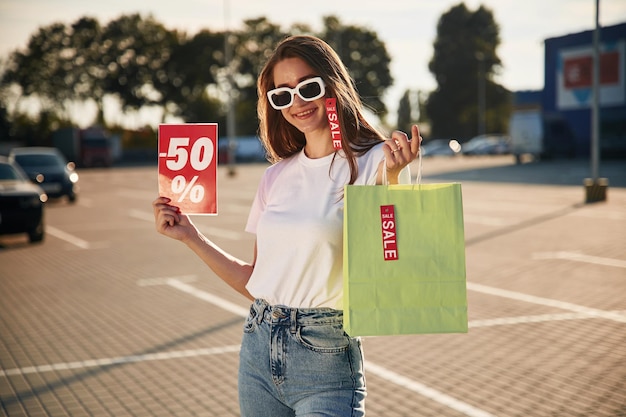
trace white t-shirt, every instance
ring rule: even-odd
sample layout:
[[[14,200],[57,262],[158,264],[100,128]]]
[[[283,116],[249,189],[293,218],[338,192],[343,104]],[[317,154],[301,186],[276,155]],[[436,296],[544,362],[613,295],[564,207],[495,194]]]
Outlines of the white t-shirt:
[[[253,202],[245,231],[257,234],[257,257],[254,269],[246,288],[253,297],[264,299],[272,305],[282,305],[294,308],[315,308],[326,307],[342,310],[343,277],[343,188],[349,181],[350,175],[349,166],[342,151],[317,159],[309,159],[302,150],[300,153],[274,164],[265,171]],[[355,185],[375,185],[377,169],[384,156],[381,142],[358,159],[359,174]],[[410,183],[410,172],[408,166],[401,174],[400,183]]]

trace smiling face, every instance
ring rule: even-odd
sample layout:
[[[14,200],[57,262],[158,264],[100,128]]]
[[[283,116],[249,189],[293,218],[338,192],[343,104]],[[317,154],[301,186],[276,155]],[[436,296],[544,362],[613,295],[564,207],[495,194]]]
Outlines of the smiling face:
[[[313,135],[328,135],[330,130],[327,120],[325,106],[325,96],[313,101],[305,101],[296,94],[294,97],[292,106],[281,110],[283,117],[292,125],[305,134],[308,140]],[[274,83],[275,87],[285,87],[294,88],[302,81],[319,76],[313,70],[305,61],[300,58],[286,58],[276,64],[273,71]]]

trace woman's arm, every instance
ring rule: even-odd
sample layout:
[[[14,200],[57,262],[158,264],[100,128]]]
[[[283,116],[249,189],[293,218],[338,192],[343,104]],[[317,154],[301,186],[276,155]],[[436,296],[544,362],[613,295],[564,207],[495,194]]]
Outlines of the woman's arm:
[[[198,230],[187,215],[180,212],[179,208],[169,204],[171,200],[165,197],[159,197],[152,202],[155,218],[155,225],[158,232],[173,239],[178,240],[185,244],[219,277],[230,286],[249,299],[254,300],[245,287],[252,273],[256,259],[256,243],[254,248],[253,263],[247,263],[225,252]]]

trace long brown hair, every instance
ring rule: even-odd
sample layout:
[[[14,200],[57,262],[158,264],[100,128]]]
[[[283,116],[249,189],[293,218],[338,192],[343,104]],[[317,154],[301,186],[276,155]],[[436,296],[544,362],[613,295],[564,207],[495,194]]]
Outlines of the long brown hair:
[[[350,167],[350,184],[354,183],[358,175],[358,168],[356,157],[365,153],[384,139],[383,135],[367,122],[362,113],[362,103],[353,81],[343,63],[335,51],[325,42],[317,37],[302,35],[288,37],[280,42],[260,73],[257,83],[259,99],[257,109],[260,123],[259,136],[267,151],[270,162],[275,162],[289,157],[301,151],[306,143],[304,134],[285,120],[280,111],[275,110],[269,105],[266,93],[275,87],[274,82],[273,71],[277,63],[287,58],[299,58],[306,62],[314,71],[316,75],[322,77],[326,86],[326,97],[335,97],[342,139],[342,146]]]

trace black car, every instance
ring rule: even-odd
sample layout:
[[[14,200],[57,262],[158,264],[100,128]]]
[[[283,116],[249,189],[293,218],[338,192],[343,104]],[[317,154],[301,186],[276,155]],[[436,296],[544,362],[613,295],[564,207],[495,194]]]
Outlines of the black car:
[[[21,147],[19,148],[13,148],[9,153],[9,160],[19,165],[33,183],[40,185],[50,198],[59,198],[67,195],[70,202],[74,202],[78,194],[78,175],[75,171],[73,162],[68,162],[58,149],[50,147]]]
[[[41,187],[31,183],[19,167],[13,164],[5,157],[0,157],[0,234],[12,234],[27,233],[31,242],[38,242],[44,239],[44,204],[47,200],[47,196]]]

